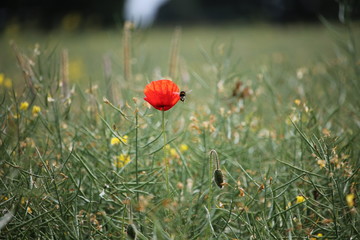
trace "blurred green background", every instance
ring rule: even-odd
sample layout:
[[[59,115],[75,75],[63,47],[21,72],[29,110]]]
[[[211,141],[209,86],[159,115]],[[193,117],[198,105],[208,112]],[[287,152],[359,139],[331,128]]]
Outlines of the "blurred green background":
[[[239,60],[237,66],[240,71],[245,73],[253,69],[258,69],[260,64],[267,64],[273,60],[286,66],[299,67],[312,61],[317,61],[321,58],[335,57],[337,48],[330,31],[320,24],[312,25],[299,24],[288,26],[259,25],[241,26],[228,25],[212,27],[208,26],[186,26],[182,28],[179,53],[185,64],[192,71],[200,71],[206,62],[201,49],[214,53],[219,52],[226,44],[226,48],[232,47],[231,54],[234,59]],[[30,54],[33,50],[38,43],[43,51],[54,52],[59,55],[59,51],[65,48],[69,50],[70,72],[70,80],[75,82],[91,80],[100,82],[104,77],[103,63],[105,55],[113,61],[112,71],[117,75],[122,75],[122,29],[115,30],[87,31],[71,33],[64,31],[56,31],[46,34],[34,31],[18,31],[8,32],[0,37],[0,71],[16,80],[21,76],[21,72],[16,65],[16,56],[10,45],[11,41],[15,42],[22,50]],[[134,74],[145,74],[149,80],[153,80],[151,69],[162,68],[162,76],[166,76],[170,50],[174,28],[170,27],[162,28],[157,27],[150,30],[136,30],[133,35],[133,62]],[[140,72],[135,69],[147,69],[151,72]]]

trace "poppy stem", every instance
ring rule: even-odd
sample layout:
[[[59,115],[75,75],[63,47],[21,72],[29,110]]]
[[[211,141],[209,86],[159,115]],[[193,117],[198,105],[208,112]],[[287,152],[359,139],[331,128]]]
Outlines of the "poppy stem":
[[[215,159],[216,170],[219,170],[220,169],[220,165],[217,152],[215,151],[217,150],[212,149],[210,152],[210,163],[211,161],[211,156],[213,155],[215,156],[214,160]]]
[[[164,142],[164,152],[165,170],[165,176],[167,191],[168,197],[170,194],[170,190],[168,174],[169,170],[169,165],[166,154],[166,143],[167,143],[165,127],[165,111],[162,111],[162,131]]]
[[[208,203],[208,208],[210,212],[211,206],[212,188],[213,169],[213,165],[215,163],[211,160],[215,159],[216,163],[216,169],[220,168],[219,167],[218,160],[218,156],[216,150],[212,149],[209,154],[209,186]]]

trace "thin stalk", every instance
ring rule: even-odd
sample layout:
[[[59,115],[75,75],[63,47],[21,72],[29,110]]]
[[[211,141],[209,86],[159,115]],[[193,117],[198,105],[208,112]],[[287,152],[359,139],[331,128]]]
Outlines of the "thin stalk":
[[[61,158],[62,160],[63,158],[63,142],[61,132],[61,126],[60,119],[59,108],[58,104],[54,102],[52,105],[53,106],[53,110],[55,117],[56,130],[58,139],[59,150]]]
[[[169,162],[167,161],[166,154],[166,148],[165,148],[167,140],[166,140],[165,123],[165,111],[162,111],[162,130],[164,142],[164,147],[163,145],[164,153],[165,168],[165,176],[167,192],[168,196],[170,196],[170,192],[169,179],[168,177],[169,173]]]
[[[212,165],[213,165],[212,160],[212,156],[213,154],[216,155],[216,151],[215,150],[211,150],[210,152],[209,161],[209,186],[208,203],[208,208],[210,211],[211,203],[212,187],[213,168]]]
[[[62,89],[62,96],[65,100],[68,97],[69,93],[68,87],[69,83],[69,62],[68,51],[67,49],[63,49],[61,53],[61,70],[60,74],[61,78],[61,82],[60,82]]]
[[[20,119],[19,107],[14,88],[12,88],[12,92],[16,108],[16,116],[18,116],[15,121],[16,122],[16,126],[17,142],[17,148],[18,152],[17,157],[18,162],[20,162],[21,151],[20,144],[21,139],[20,128]]]
[[[206,129],[204,129],[203,134],[203,139],[204,155],[204,167],[202,169],[201,183],[204,182],[205,175],[206,169],[207,154],[206,149],[207,149],[206,142]],[[202,188],[203,184],[202,186],[201,184],[199,192],[199,196],[198,200],[200,200],[200,196],[202,195]]]
[[[129,82],[130,81],[132,77],[131,60],[131,33],[132,23],[128,21],[126,21],[124,25],[124,33],[123,37],[124,37],[123,41],[124,61],[124,77],[127,82]]]
[[[136,184],[137,188],[139,184],[138,173],[138,112],[136,109],[135,118],[135,143],[136,141],[135,148],[135,160],[136,176]],[[139,192],[137,192],[137,201],[139,201]]]
[[[219,170],[220,169],[220,165],[218,157],[216,150],[212,149],[210,152],[210,164],[211,162],[211,156],[213,155],[215,156],[215,160],[216,170]]]
[[[213,172],[214,172],[213,168],[213,164],[212,160],[214,159],[215,160],[216,170],[219,170],[220,166],[217,153],[216,150],[212,149],[210,152],[209,157],[209,191],[208,200],[209,198],[208,205],[208,206],[209,211],[211,206],[212,188],[212,184]]]
[[[123,212],[122,217],[121,232],[125,233],[123,232],[125,232],[125,216],[127,208],[127,206],[126,206],[122,209],[124,209]],[[121,239],[125,239],[125,234],[121,234]]]
[[[181,28],[177,27],[174,32],[172,41],[171,46],[171,50],[169,62],[169,75],[172,79],[176,79],[177,75],[177,69],[178,61],[179,55],[178,57],[179,48],[179,44],[181,32]]]

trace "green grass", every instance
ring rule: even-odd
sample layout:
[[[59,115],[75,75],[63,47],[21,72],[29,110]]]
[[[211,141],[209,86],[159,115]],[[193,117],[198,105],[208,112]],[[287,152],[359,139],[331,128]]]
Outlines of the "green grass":
[[[278,27],[263,25],[243,26],[183,27],[180,39],[179,55],[173,80],[183,89],[191,90],[184,103],[180,102],[165,114],[165,138],[163,133],[161,112],[148,106],[143,99],[143,89],[148,82],[168,76],[173,28],[160,28],[132,31],[131,50],[132,79],[125,81],[124,68],[122,30],[114,31],[68,33],[57,31],[47,34],[32,31],[8,32],[0,37],[0,71],[5,77],[1,83],[0,112],[0,239],[127,239],[126,230],[135,230],[137,239],[359,239],[360,219],[358,206],[359,180],[360,67],[357,46],[360,34],[357,22],[351,29],[340,26],[326,28],[321,25],[299,25]],[[221,189],[213,182],[213,171],[217,168],[211,150],[217,152],[225,184]],[[63,81],[64,70],[61,58],[64,47],[69,51],[69,82]],[[111,145],[111,140],[114,136],[122,140],[119,144]],[[11,78],[13,87],[6,87],[5,78]],[[37,115],[33,113],[34,105],[42,109]],[[10,47],[10,39],[16,43],[17,51]],[[34,51],[35,43],[39,43],[39,51]],[[23,59],[23,64],[19,64],[16,55]],[[22,102],[30,103],[26,109]]]

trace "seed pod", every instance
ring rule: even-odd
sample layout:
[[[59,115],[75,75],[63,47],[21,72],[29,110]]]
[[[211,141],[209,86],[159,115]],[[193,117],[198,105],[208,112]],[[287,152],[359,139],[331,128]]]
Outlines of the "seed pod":
[[[218,187],[220,188],[224,187],[223,186],[224,181],[222,171],[220,169],[216,169],[214,172],[214,180]]]
[[[127,226],[126,233],[127,231],[127,236],[131,239],[136,239],[137,235],[137,230],[134,224],[130,224]]]

